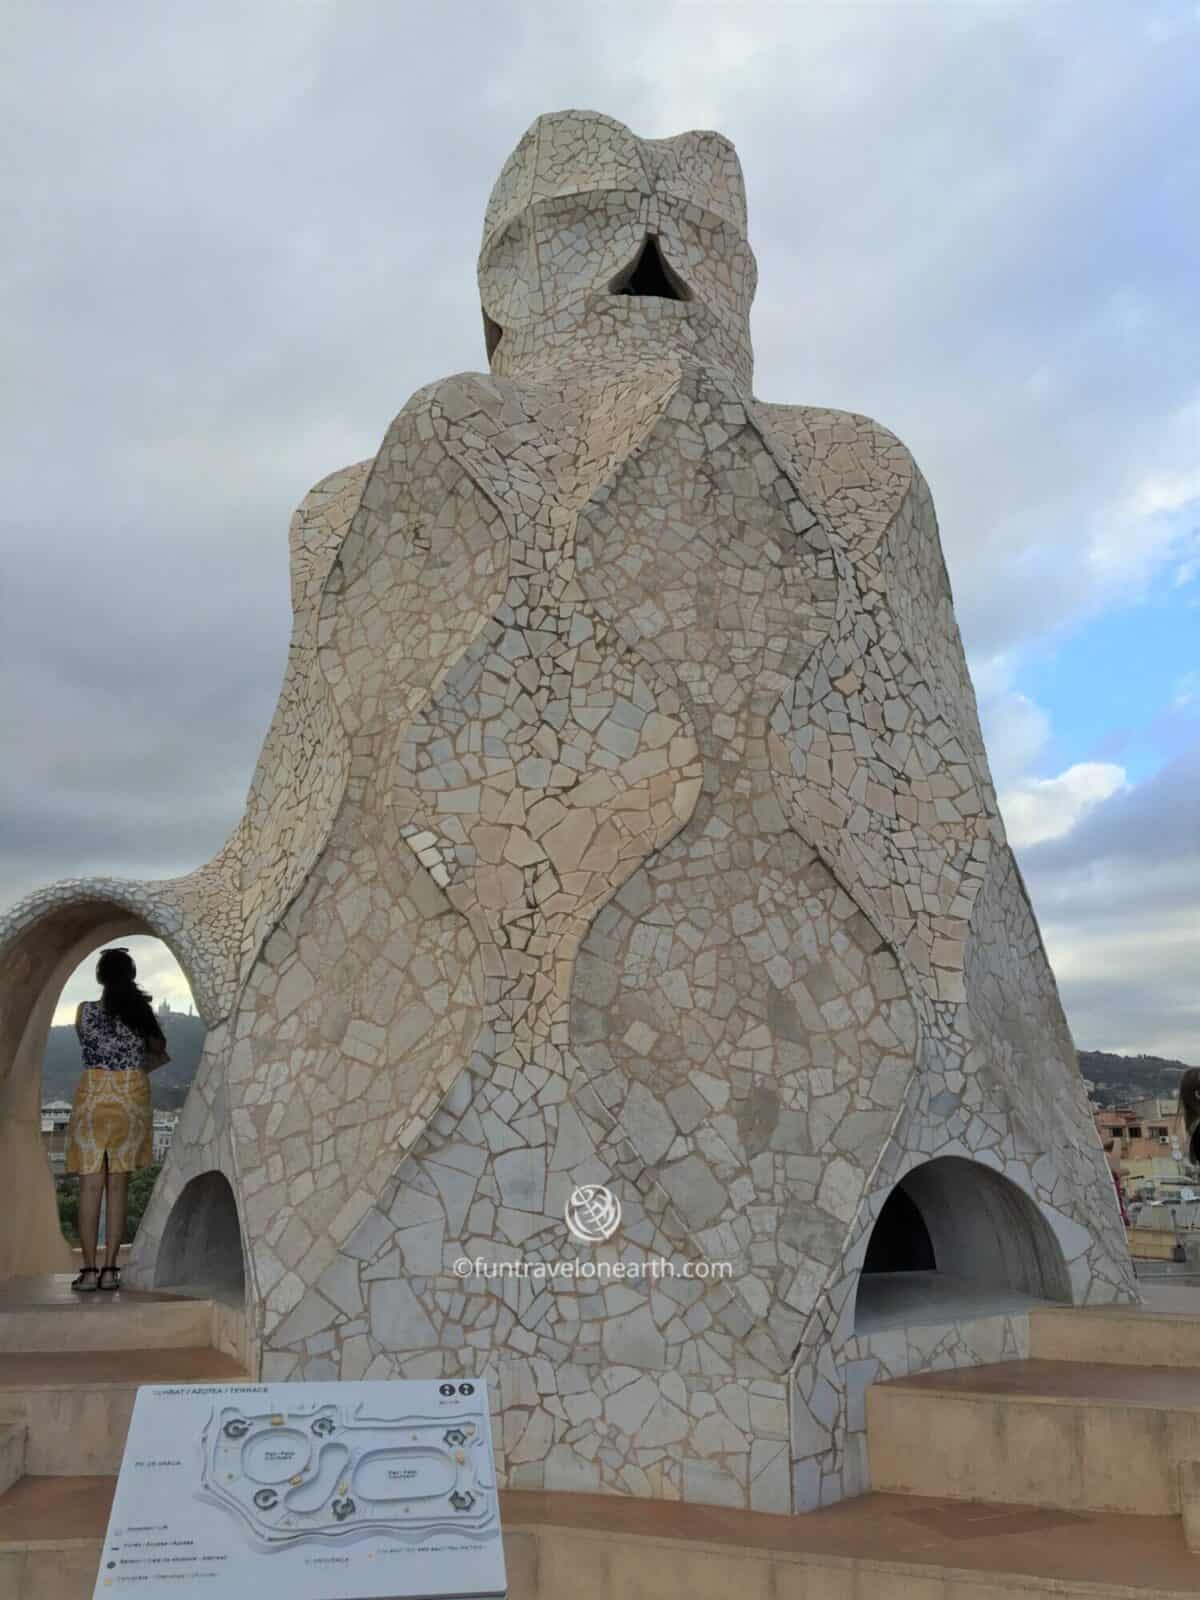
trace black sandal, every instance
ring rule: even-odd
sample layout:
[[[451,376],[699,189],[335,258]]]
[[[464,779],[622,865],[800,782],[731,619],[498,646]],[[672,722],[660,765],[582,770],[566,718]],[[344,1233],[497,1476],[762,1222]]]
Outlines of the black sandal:
[[[95,1292],[99,1286],[97,1269],[93,1267],[84,1267],[71,1283],[71,1289],[80,1292]],[[89,1276],[98,1281],[87,1282]]]
[[[120,1267],[106,1265],[100,1269],[97,1288],[101,1290],[116,1291],[120,1289]],[[105,1282],[106,1276],[111,1278],[113,1282]]]

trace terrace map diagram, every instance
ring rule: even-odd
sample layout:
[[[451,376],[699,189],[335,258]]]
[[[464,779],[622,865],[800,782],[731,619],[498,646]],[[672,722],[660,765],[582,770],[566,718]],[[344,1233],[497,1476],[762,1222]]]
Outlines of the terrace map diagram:
[[[270,1549],[307,1540],[339,1541],[383,1532],[417,1542],[439,1531],[487,1537],[498,1527],[497,1498],[489,1444],[472,1397],[455,1396],[464,1402],[449,1415],[366,1414],[363,1405],[290,1405],[278,1411],[249,1411],[237,1405],[215,1406],[204,1436],[202,1496],[230,1511],[249,1535]]]
[[[198,1600],[262,1600],[266,1594],[313,1600],[504,1600],[507,1585],[486,1381],[479,1377],[446,1379],[143,1386],[137,1393],[94,1593],[94,1600]]]

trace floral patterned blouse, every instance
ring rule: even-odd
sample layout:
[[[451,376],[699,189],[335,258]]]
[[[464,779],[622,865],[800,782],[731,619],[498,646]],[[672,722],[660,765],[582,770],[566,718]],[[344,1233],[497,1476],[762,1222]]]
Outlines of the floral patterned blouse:
[[[146,1042],[121,1020],[105,1011],[102,1002],[90,1001],[82,1004],[79,1016],[79,1034],[81,1042],[83,1067],[87,1069],[120,1071],[140,1068],[146,1052]]]

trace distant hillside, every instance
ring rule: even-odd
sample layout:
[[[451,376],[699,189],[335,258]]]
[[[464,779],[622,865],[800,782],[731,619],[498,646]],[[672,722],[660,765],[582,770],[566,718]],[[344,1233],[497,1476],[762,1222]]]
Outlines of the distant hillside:
[[[1093,1094],[1098,1103],[1108,1107],[1144,1098],[1177,1096],[1180,1076],[1188,1067],[1182,1062],[1145,1055],[1127,1057],[1098,1051],[1080,1051],[1079,1055],[1080,1071],[1094,1085]]]
[[[204,1024],[199,1017],[170,1012],[157,1014],[167,1040],[171,1060],[151,1075],[152,1101],[157,1109],[171,1110],[181,1107],[200,1060],[205,1034]],[[73,1024],[50,1029],[43,1071],[43,1100],[71,1100],[81,1069],[80,1048]]]

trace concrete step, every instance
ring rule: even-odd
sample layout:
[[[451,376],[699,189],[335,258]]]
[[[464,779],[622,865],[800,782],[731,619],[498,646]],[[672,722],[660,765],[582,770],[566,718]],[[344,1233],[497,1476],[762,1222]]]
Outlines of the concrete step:
[[[1180,1485],[1184,1538],[1189,1551],[1200,1554],[1200,1461],[1184,1461],[1180,1467]]]
[[[1094,1308],[1040,1307],[1030,1314],[1031,1354],[1034,1359],[1127,1365],[1190,1368],[1200,1369],[1200,1315],[1130,1307]]]
[[[1200,1560],[1185,1549],[1179,1520],[1039,1511],[1028,1507],[968,1506],[948,1500],[915,1500],[877,1494],[802,1518],[586,1494],[514,1493],[501,1495],[510,1600],[668,1600],[676,1596],[694,1600],[949,1600],[1175,1600],[1194,1599],[1200,1576]],[[24,1479],[0,1499],[0,1595],[13,1600],[91,1600],[114,1484],[111,1477]]]
[[[116,1477],[50,1478],[25,1477],[0,1497],[0,1595],[5,1600],[92,1600]]]
[[[229,1356],[208,1347],[75,1352],[0,1354],[0,1420],[26,1427],[25,1472],[36,1475],[115,1474],[120,1462],[137,1389],[141,1384],[224,1382],[246,1381],[243,1367]]]
[[[25,1474],[27,1428],[23,1422],[0,1422],[0,1495],[5,1492]]]
[[[70,1290],[71,1277],[65,1274],[0,1282],[0,1353],[32,1353],[44,1351],[102,1351],[155,1348],[195,1348],[212,1342],[214,1308],[211,1300],[156,1293],[141,1293],[128,1290],[80,1293]]]
[[[916,1376],[871,1387],[866,1398],[871,1482],[877,1491],[996,1503],[1011,1502],[1076,1511],[1107,1511],[1152,1516],[1181,1514],[1180,1465],[1200,1458],[1200,1369],[1032,1360]]]

